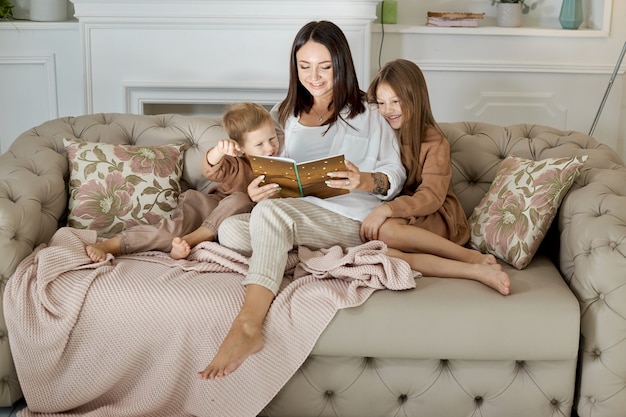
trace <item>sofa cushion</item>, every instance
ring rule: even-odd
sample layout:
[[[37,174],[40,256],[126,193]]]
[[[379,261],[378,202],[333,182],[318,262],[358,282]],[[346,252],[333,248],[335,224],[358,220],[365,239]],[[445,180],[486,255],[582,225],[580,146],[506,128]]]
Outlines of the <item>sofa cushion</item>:
[[[376,291],[363,306],[340,310],[318,340],[311,354],[327,356],[353,356],[387,358],[431,358],[475,360],[569,360],[577,358],[580,319],[579,304],[553,263],[546,256],[538,255],[528,267],[522,271],[503,265],[511,278],[511,295],[504,296],[473,280],[425,277],[416,279],[416,289],[401,291]]]
[[[485,196],[475,208],[469,219],[471,234],[470,243],[472,247],[484,253],[490,253],[519,269],[526,267],[532,259],[544,238],[556,214],[561,201],[573,183],[586,159],[585,155],[575,157],[551,158],[536,161],[510,156],[502,161],[495,178]]]
[[[67,139],[63,139],[69,163],[70,179],[69,184],[68,225],[75,228],[96,230],[100,236],[110,236],[118,233],[127,228],[140,224],[156,224],[176,207],[181,188],[180,181],[182,173],[183,145],[141,146],[94,143]]]

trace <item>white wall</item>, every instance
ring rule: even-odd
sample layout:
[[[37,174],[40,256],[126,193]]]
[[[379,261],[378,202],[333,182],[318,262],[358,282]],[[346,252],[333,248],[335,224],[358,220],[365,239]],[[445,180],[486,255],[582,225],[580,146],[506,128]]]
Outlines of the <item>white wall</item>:
[[[482,120],[498,123],[532,122],[588,132],[626,37],[626,0],[613,0],[610,33],[603,33],[603,15],[596,5],[605,0],[591,0],[591,25],[595,30],[591,36],[559,36],[552,32],[531,29],[500,33],[495,30],[483,30],[481,34],[445,33],[412,28],[423,24],[428,9],[451,10],[471,10],[475,7],[487,14],[485,24],[493,23],[495,11],[489,0],[399,0],[399,15],[395,33],[385,32],[381,62],[401,57],[413,60],[421,66],[426,75],[436,117],[441,121]],[[78,22],[42,23],[24,22],[0,22],[0,152],[4,152],[19,133],[50,118],[81,114],[87,111],[86,93],[83,87],[83,54],[80,29]],[[626,158],[626,82],[623,64],[594,135],[615,149]],[[525,26],[557,27],[558,0],[544,0],[542,8],[525,17]],[[377,70],[381,34],[379,25],[373,24],[370,75]],[[170,74],[171,82],[183,83],[190,80],[182,63],[180,72]],[[112,73],[124,73],[125,61],[108,63]],[[181,55],[195,56],[202,51],[185,50],[185,42],[181,41],[175,46],[183,51]],[[117,111],[123,103],[116,100],[109,108],[100,108],[96,111]],[[107,76],[100,62],[96,77]],[[113,47],[122,49],[125,40],[119,39]],[[123,85],[111,86],[122,93]],[[252,65],[243,58],[241,66]],[[236,59],[242,54],[234,54],[229,59]],[[208,72],[219,75],[218,68]],[[140,84],[138,79],[126,81]],[[291,33],[284,46],[291,42]],[[153,40],[145,39],[147,45]]]
[[[379,61],[383,63],[396,58],[407,58],[419,64],[427,79],[434,112],[439,121],[476,120],[500,124],[529,123],[545,124],[564,129],[589,132],[619,55],[626,39],[626,0],[612,1],[612,21],[604,16],[604,8],[611,8],[611,1],[587,0],[583,26],[590,26],[595,30],[562,31],[558,19],[561,0],[544,0],[537,9],[524,16],[523,28],[508,30],[483,27],[458,30],[454,29],[413,27],[424,23],[427,10],[461,10],[487,13],[481,26],[494,25],[495,9],[489,0],[448,0],[430,1],[398,0],[398,25],[385,25],[384,39],[379,23],[374,26],[372,62],[372,74],[378,69]],[[625,158],[626,91],[624,72],[626,65],[624,61],[593,135],[612,147]],[[382,53],[378,56],[382,39]]]
[[[56,117],[80,114],[83,110],[81,46],[77,22],[45,23],[14,21],[16,22],[0,22],[0,152],[4,152],[16,137],[22,132],[45,121]]]

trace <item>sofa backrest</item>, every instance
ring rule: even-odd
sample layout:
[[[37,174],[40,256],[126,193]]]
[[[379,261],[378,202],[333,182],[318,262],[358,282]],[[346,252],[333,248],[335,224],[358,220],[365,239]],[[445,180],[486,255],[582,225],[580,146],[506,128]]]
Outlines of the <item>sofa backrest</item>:
[[[46,122],[23,133],[0,158],[0,246],[3,250],[3,258],[0,262],[0,278],[7,279],[20,261],[32,251],[33,247],[49,241],[66,215],[68,166],[62,138],[73,138],[87,141],[120,144],[151,145],[182,143],[188,144],[185,154],[183,180],[197,190],[208,191],[213,185],[201,175],[200,162],[209,148],[227,136],[218,119],[200,115],[136,115],[111,113],[60,118]],[[450,143],[453,169],[453,186],[468,216],[485,194],[494,178],[501,160],[510,155],[532,159],[589,154],[585,169],[620,167],[623,162],[613,150],[583,133],[567,132],[545,126],[523,125],[504,127],[484,123],[457,122],[440,124]]]
[[[500,162],[508,156],[512,155],[522,158],[536,160],[559,157],[569,157],[585,154],[589,156],[583,171],[587,171],[593,168],[605,168],[612,169],[622,166],[623,162],[616,152],[587,134],[571,131],[565,131],[546,126],[526,124],[520,124],[506,127],[480,122],[452,122],[439,125],[450,143],[453,172],[453,188],[460,200],[468,217],[488,190],[497,172]],[[583,184],[581,179],[577,184]]]

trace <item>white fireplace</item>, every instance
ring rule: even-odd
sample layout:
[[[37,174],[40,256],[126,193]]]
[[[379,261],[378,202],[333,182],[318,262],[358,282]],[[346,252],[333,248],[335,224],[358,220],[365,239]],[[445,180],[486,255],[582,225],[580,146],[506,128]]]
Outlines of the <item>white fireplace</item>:
[[[360,84],[366,86],[370,78],[371,23],[376,17],[376,0],[169,0],[73,0],[82,38],[86,113],[123,112],[142,114],[171,112],[182,113],[219,113],[225,103],[247,100],[254,101],[270,106],[285,97],[288,81],[289,54],[294,36],[305,23],[314,20],[331,20],[342,28],[350,44]]]

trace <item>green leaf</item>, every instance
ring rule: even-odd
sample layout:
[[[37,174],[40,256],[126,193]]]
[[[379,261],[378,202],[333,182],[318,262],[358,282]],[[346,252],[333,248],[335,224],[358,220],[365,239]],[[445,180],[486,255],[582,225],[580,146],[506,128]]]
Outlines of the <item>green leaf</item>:
[[[98,147],[96,147],[98,146],[94,147],[93,152],[96,157],[99,161],[106,162],[107,160],[106,154]]]
[[[126,176],[126,181],[135,186],[145,181],[144,179],[136,175],[133,174],[131,175]]]
[[[137,219],[140,212],[140,205],[135,205],[131,213],[132,217],[136,219]]]
[[[88,176],[94,174],[96,171],[97,167],[97,163],[89,163],[85,168],[84,172],[84,176]]]
[[[157,201],[156,204],[162,211],[167,212],[168,212],[174,209],[171,205],[165,202],[161,202]]]
[[[179,191],[180,187],[180,185],[178,182],[171,178],[169,178],[169,182],[170,186],[173,190]]]

